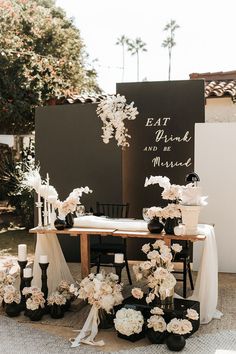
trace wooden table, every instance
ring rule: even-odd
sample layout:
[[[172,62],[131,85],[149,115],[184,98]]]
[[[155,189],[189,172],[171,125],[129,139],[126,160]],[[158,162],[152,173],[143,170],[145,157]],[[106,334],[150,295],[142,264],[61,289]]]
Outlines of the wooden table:
[[[97,234],[103,236],[113,236],[125,238],[141,238],[158,239],[162,239],[169,247],[172,240],[187,240],[192,242],[201,241],[205,240],[206,236],[204,235],[186,235],[182,236],[170,235],[163,233],[159,234],[155,234],[144,231],[122,231],[114,229],[87,228],[75,228],[65,229],[60,231],[55,229],[42,229],[34,228],[29,230],[30,233],[45,234],[68,234],[72,236],[80,236],[80,242],[81,264],[81,274],[82,278],[86,277],[90,272],[90,239],[89,235],[95,235]]]

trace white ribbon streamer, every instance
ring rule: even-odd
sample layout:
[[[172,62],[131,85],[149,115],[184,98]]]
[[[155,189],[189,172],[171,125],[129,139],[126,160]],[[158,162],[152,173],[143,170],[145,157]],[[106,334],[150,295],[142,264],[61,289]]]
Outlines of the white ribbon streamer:
[[[93,341],[96,336],[98,332],[98,327],[100,320],[99,321],[98,309],[93,305],[85,322],[83,327],[77,337],[73,339],[70,339],[71,344],[72,343],[71,347],[76,347],[80,345],[80,343],[82,343],[95,346],[104,346],[104,343],[105,344],[103,340],[97,341]]]

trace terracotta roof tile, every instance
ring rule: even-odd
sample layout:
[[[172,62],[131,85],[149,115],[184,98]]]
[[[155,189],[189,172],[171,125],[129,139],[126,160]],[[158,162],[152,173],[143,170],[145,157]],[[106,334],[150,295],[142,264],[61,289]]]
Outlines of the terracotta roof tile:
[[[231,96],[234,102],[236,99],[236,80],[231,80],[227,81],[206,81],[205,84],[205,96],[206,98],[214,96],[218,97],[229,96]]]

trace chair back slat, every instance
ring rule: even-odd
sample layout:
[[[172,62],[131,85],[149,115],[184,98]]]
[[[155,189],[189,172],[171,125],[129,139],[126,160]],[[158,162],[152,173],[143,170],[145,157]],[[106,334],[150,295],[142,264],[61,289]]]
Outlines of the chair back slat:
[[[103,214],[106,216],[113,218],[126,218],[128,217],[129,207],[129,203],[122,204],[104,203],[97,202],[96,205],[98,214]]]

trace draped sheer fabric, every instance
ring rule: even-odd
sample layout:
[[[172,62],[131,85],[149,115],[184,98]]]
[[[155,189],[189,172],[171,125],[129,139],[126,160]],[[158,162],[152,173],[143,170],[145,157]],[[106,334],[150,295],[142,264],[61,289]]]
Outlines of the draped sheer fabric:
[[[49,294],[54,291],[55,291],[57,287],[61,280],[65,280],[70,283],[74,283],[74,280],[72,276],[63,254],[61,247],[56,234],[37,234],[37,240],[35,252],[35,257],[33,269],[33,276],[32,285],[36,286],[41,288],[41,269],[39,266],[39,261],[40,255],[47,255],[48,257],[49,265],[47,270],[48,282],[48,286]]]

